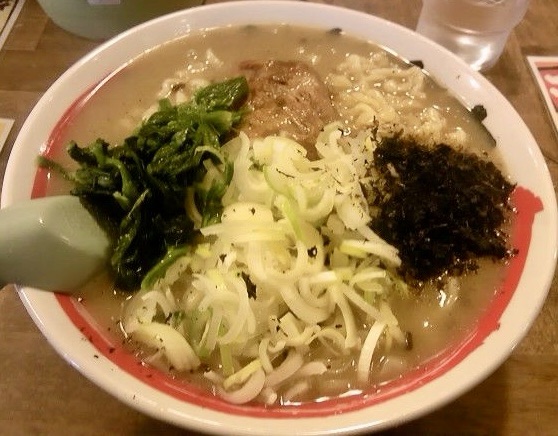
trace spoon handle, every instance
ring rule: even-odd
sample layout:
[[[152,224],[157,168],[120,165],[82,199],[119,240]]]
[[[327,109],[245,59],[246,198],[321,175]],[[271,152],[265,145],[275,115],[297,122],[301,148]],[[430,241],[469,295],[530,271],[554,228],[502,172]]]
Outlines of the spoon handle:
[[[110,243],[108,236],[76,196],[62,195],[29,200],[0,210],[0,286],[6,283],[11,283],[39,288],[44,290],[68,292],[82,285],[104,266],[107,260]]]

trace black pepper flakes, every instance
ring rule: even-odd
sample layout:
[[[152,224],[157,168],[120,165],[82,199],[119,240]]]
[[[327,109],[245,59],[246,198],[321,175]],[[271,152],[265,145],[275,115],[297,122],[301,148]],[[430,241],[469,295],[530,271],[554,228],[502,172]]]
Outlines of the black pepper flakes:
[[[405,349],[409,351],[413,349],[414,345],[413,340],[413,336],[411,332],[407,331],[404,335],[405,339]]]
[[[479,121],[483,121],[488,116],[486,108],[482,105],[475,105],[471,110],[472,115]]]
[[[257,295],[257,290],[256,286],[251,280],[249,275],[242,271],[241,276],[244,281],[246,285],[248,296],[248,297],[252,299],[256,299]]]
[[[421,69],[424,69],[424,62],[421,60],[411,60],[410,63],[415,66]]]
[[[333,35],[342,35],[343,33],[343,32],[342,28],[337,27],[329,29],[327,33]]]

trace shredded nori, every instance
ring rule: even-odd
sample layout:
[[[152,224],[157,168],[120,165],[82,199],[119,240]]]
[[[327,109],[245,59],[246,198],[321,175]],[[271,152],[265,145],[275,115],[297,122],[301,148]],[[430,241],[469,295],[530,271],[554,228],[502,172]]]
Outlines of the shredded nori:
[[[502,229],[510,213],[509,197],[514,188],[493,163],[476,155],[457,150],[448,145],[424,146],[412,140],[395,137],[382,140],[374,152],[374,168],[378,176],[368,192],[371,205],[377,212],[371,223],[371,228],[387,241],[399,249],[402,261],[401,274],[409,280],[427,281],[446,274],[457,275],[476,269],[479,256],[502,260],[514,252],[507,247],[507,236]]]

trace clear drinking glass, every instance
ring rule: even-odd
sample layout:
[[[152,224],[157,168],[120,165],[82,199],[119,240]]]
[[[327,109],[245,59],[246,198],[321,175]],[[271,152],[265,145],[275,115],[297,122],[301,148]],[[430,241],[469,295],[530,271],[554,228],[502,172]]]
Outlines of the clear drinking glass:
[[[502,53],[509,35],[514,28],[523,18],[528,7],[529,0],[423,0],[423,5],[416,31],[426,36],[444,46],[466,61],[474,69],[483,71],[488,69],[494,65]]]

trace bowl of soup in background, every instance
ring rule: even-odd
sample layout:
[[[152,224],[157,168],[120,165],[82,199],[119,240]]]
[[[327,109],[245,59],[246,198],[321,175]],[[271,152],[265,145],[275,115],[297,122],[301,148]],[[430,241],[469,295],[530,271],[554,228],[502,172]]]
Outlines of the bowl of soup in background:
[[[307,26],[325,30],[340,29],[346,34],[374,42],[405,59],[420,60],[430,75],[468,107],[482,104],[489,114],[483,123],[495,139],[507,172],[519,188],[515,200],[521,213],[515,218],[514,243],[521,248],[498,289],[461,337],[391,383],[376,385],[353,394],[298,404],[266,406],[259,404],[232,405],[194,385],[179,380],[156,368],[140,364],[137,356],[108,334],[102,320],[77,299],[29,288],[18,288],[21,298],[30,314],[52,346],[82,374],[127,404],[149,415],[185,428],[219,434],[282,435],[297,429],[297,434],[344,434],[384,429],[425,414],[445,404],[483,380],[504,361],[527,332],[544,302],[555,268],[558,225],[554,189],[541,152],[525,124],[504,97],[484,78],[453,55],[412,31],[370,15],[336,7],[298,2],[257,2],[245,1],[193,8],[161,17],[133,28],[104,44],[79,61],[56,81],[34,108],[18,136],[8,163],[2,194],[2,206],[47,193],[45,174],[37,171],[35,156],[64,146],[59,143],[67,122],[90,103],[89,97],[127,71],[125,65],[145,52],[179,37],[188,37],[200,30],[235,25],[278,25]],[[157,100],[154,92],[145,98],[150,102]]]
[[[140,0],[39,0],[40,5],[53,22],[65,30],[80,36],[91,39],[98,40],[109,38],[131,27],[161,15],[202,4],[204,0],[168,0],[157,2]]]

